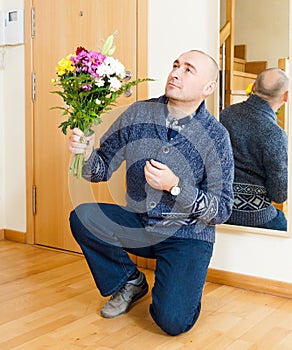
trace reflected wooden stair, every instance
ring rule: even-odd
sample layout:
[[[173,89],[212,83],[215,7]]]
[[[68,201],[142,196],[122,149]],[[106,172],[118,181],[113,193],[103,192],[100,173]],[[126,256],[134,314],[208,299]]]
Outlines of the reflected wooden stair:
[[[232,74],[231,89],[229,92],[230,94],[230,104],[241,102],[247,99],[246,91],[245,91],[249,84],[254,82],[258,74],[262,71],[266,69],[268,65],[267,61],[247,61],[247,48],[245,44],[241,45],[234,45],[234,57]]]

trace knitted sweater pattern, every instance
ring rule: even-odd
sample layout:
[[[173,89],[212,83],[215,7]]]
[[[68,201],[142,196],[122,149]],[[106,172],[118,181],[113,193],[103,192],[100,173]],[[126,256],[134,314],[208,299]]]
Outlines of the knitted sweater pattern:
[[[126,161],[127,207],[139,214],[146,230],[152,233],[156,232],[167,236],[174,235],[178,237],[199,239],[211,242],[215,242],[215,225],[226,221],[231,214],[233,202],[233,191],[232,187],[234,170],[232,150],[230,140],[226,129],[206,110],[204,101],[200,106],[195,115],[185,127],[172,139],[168,139],[166,123],[167,109],[167,100],[165,96],[148,100],[136,102],[120,115],[101,139],[100,147],[95,149],[83,168],[83,177],[89,181],[96,182],[107,181],[124,160]],[[144,170],[146,160],[154,159],[167,165],[182,181],[182,192],[177,196],[173,196],[169,192],[155,189],[148,185],[145,179]]]
[[[220,121],[225,126],[229,133],[233,149],[235,166],[234,195],[234,205],[232,214],[227,223],[248,226],[256,226],[264,224],[276,217],[277,212],[271,201],[281,203],[287,199],[287,136],[284,130],[277,125],[276,117],[275,113],[267,102],[256,95],[251,95],[246,101],[232,105],[223,110],[220,115]]]

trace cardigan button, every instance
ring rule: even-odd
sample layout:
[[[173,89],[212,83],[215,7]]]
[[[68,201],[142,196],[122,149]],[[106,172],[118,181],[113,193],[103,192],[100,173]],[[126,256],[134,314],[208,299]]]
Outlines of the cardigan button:
[[[167,154],[168,152],[169,154],[170,148],[167,146],[163,146],[162,149],[163,153]]]
[[[152,209],[156,207],[156,205],[157,205],[155,201],[151,201],[149,204]]]

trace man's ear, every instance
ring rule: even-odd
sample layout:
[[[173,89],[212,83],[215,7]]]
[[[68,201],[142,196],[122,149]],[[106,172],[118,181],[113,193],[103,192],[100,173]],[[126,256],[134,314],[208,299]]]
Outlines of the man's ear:
[[[288,101],[288,95],[289,95],[288,91],[286,91],[283,96],[283,101],[286,102]]]
[[[205,96],[209,96],[210,95],[216,90],[217,86],[217,82],[215,81],[211,81],[207,83],[204,89],[204,91],[203,91]]]
[[[252,90],[251,88],[253,94],[254,92],[255,94],[256,86],[256,82],[254,82],[252,86]]]

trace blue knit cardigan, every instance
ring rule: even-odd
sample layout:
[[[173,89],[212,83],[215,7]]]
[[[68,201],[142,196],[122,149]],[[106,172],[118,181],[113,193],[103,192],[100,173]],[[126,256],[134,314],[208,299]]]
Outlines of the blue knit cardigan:
[[[234,205],[233,212],[228,222],[234,224],[248,226],[256,226],[264,224],[273,219],[277,214],[276,210],[271,201],[281,203],[287,199],[287,167],[288,149],[287,136],[284,130],[277,125],[276,117],[275,113],[267,102],[256,95],[251,95],[247,100],[241,103],[231,105],[222,111],[220,115],[220,120],[229,132],[233,150],[235,162]]]
[[[152,234],[156,232],[166,236],[174,235],[178,237],[192,238],[211,242],[215,242],[215,225],[226,221],[231,214],[233,202],[233,192],[232,188],[234,171],[232,150],[230,140],[226,130],[207,110],[203,101],[192,120],[170,141],[167,136],[166,117],[168,112],[166,96],[149,100],[136,102],[121,114],[101,139],[100,147],[95,149],[83,168],[83,177],[92,182],[107,181],[124,160],[126,160],[127,206],[138,214],[147,231]],[[169,192],[154,189],[149,186],[145,180],[144,171],[145,161],[154,159],[167,165],[182,181],[182,192],[177,196],[173,196]]]

